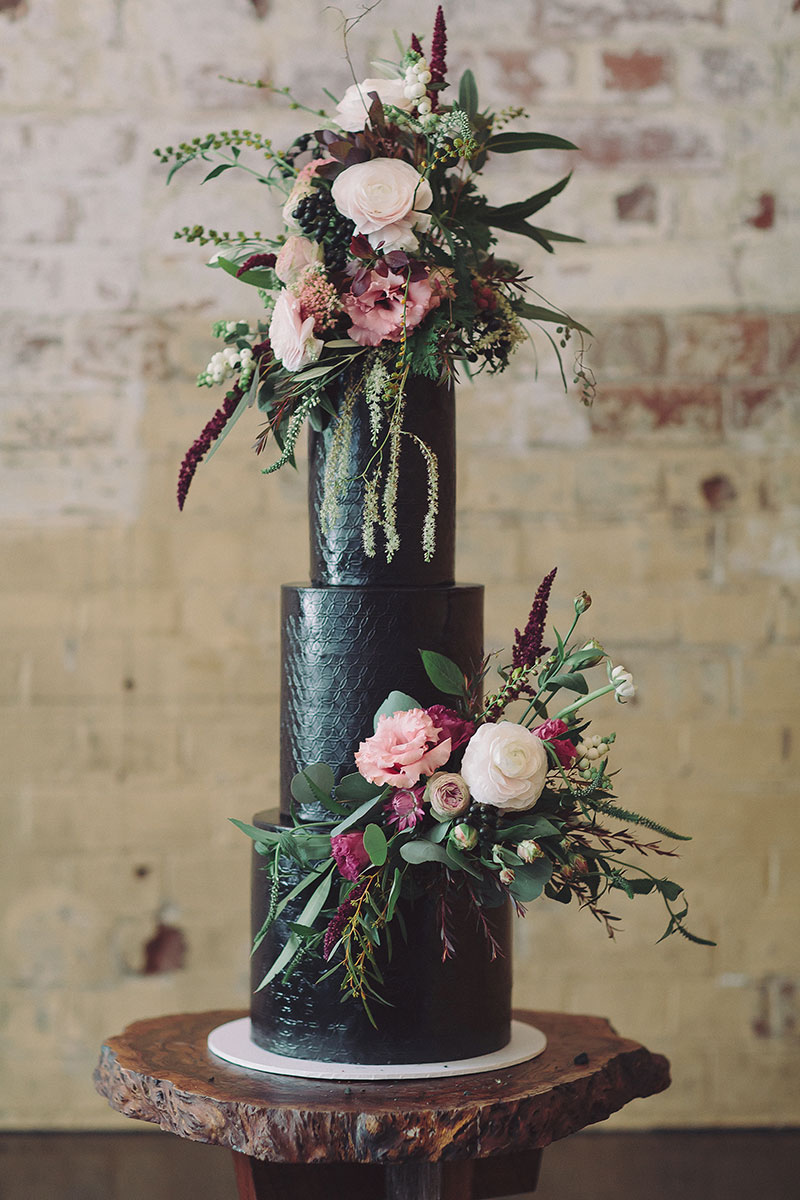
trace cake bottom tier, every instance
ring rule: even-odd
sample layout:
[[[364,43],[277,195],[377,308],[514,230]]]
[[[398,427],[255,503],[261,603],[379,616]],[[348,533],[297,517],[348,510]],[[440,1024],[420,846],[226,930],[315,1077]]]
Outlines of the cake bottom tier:
[[[361,1064],[443,1062],[490,1053],[509,1044],[511,1025],[511,914],[509,904],[481,910],[490,938],[466,892],[451,882],[443,894],[437,869],[432,867],[430,886],[413,901],[402,896],[398,908],[405,925],[405,938],[397,918],[392,923],[392,954],[389,962],[382,946],[379,951],[384,1003],[373,1003],[374,1028],[360,1002],[341,991],[342,971],[320,981],[320,976],[332,965],[313,955],[302,959],[286,980],[278,977],[260,992],[256,990],[290,934],[289,924],[299,913],[288,904],[252,958],[251,1003],[252,1038],[259,1047],[290,1057]],[[253,936],[261,929],[270,904],[270,881],[261,856],[254,853],[252,899]],[[282,896],[300,879],[304,869],[288,865],[280,880]],[[443,961],[442,906],[447,933],[454,952]],[[257,814],[253,822],[262,828],[277,829],[266,813]]]

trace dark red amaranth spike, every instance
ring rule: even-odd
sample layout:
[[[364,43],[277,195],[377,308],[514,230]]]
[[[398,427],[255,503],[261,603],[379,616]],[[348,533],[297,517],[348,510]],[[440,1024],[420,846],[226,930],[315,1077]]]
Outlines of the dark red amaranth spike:
[[[554,567],[550,573],[545,576],[536,593],[525,630],[522,634],[516,629],[512,660],[514,667],[531,667],[548,649],[542,645],[550,593],[557,569]]]
[[[413,51],[423,56],[423,51],[422,46],[416,34],[412,33],[411,38],[410,46]]]
[[[445,20],[442,7],[438,5],[431,42],[431,49],[429,63],[429,69],[431,73],[431,84],[444,84],[446,75],[446,53],[447,41]],[[438,89],[434,88],[429,94],[431,98],[432,108],[435,112],[438,106]]]
[[[219,437],[243,396],[240,386],[236,385],[228,392],[222,405],[206,425],[200,435],[186,453],[180,468],[177,492],[179,510],[183,510],[188,491],[198,466],[215,440]]]

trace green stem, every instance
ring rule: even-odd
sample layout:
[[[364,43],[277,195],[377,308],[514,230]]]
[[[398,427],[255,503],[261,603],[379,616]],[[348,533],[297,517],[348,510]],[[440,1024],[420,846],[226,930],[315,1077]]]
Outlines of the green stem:
[[[575,712],[585,705],[605,694],[615,691],[617,685],[610,683],[605,686],[581,698],[572,704],[566,707],[557,714],[555,719],[563,719]]]

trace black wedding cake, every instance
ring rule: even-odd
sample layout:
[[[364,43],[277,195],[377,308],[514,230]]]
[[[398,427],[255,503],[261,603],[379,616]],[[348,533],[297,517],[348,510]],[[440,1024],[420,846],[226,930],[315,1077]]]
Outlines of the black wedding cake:
[[[362,548],[360,476],[372,452],[365,404],[357,403],[350,445],[349,486],[334,527],[324,532],[320,517],[325,466],[337,420],[311,434],[309,477],[311,564],[309,584],[286,584],[282,590],[281,811],[257,813],[253,824],[272,831],[297,819],[311,822],[327,816],[320,806],[292,802],[290,788],[294,774],[315,762],[329,763],[338,779],[354,771],[354,750],[371,729],[374,713],[393,689],[415,697],[423,707],[449,702],[429,681],[419,653],[423,647],[447,656],[466,669],[478,667],[483,655],[483,587],[454,583],[455,507],[455,427],[453,386],[416,380],[408,389],[404,429],[420,438],[437,456],[440,480],[436,551],[425,563],[419,535],[427,503],[427,470],[412,437],[404,439],[397,503],[400,546],[388,564],[381,552],[369,559]],[[436,868],[431,864],[431,887],[419,886],[399,903],[404,935],[394,934],[391,953],[382,963],[384,1003],[375,1007],[373,1025],[359,1002],[343,992],[336,974],[324,978],[326,964],[316,955],[303,956],[290,973],[257,990],[298,917],[298,904],[287,904],[252,957],[251,1037],[257,1046],[288,1057],[361,1064],[439,1062],[472,1057],[502,1048],[510,1040],[511,940],[509,904],[485,911],[492,938],[478,928],[475,908],[448,895],[447,925],[454,952],[443,959]],[[252,925],[254,937],[262,927],[272,899],[263,857],[253,852]],[[288,867],[281,872],[282,897],[302,876]]]

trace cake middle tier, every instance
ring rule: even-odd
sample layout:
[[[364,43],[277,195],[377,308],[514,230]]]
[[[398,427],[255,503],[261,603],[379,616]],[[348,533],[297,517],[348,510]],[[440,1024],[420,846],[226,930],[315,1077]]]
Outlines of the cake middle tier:
[[[436,690],[426,674],[419,651],[432,650],[449,657],[469,674],[479,667],[483,656],[483,586],[457,585],[442,587],[319,587],[285,584],[282,589],[281,769],[281,815],[287,819],[290,808],[290,788],[293,775],[314,762],[325,762],[332,768],[337,780],[355,770],[354,753],[361,741],[372,734],[374,714],[392,690],[404,692],[425,707],[435,704],[454,705],[456,699]],[[297,810],[306,820],[329,816],[318,805]]]

